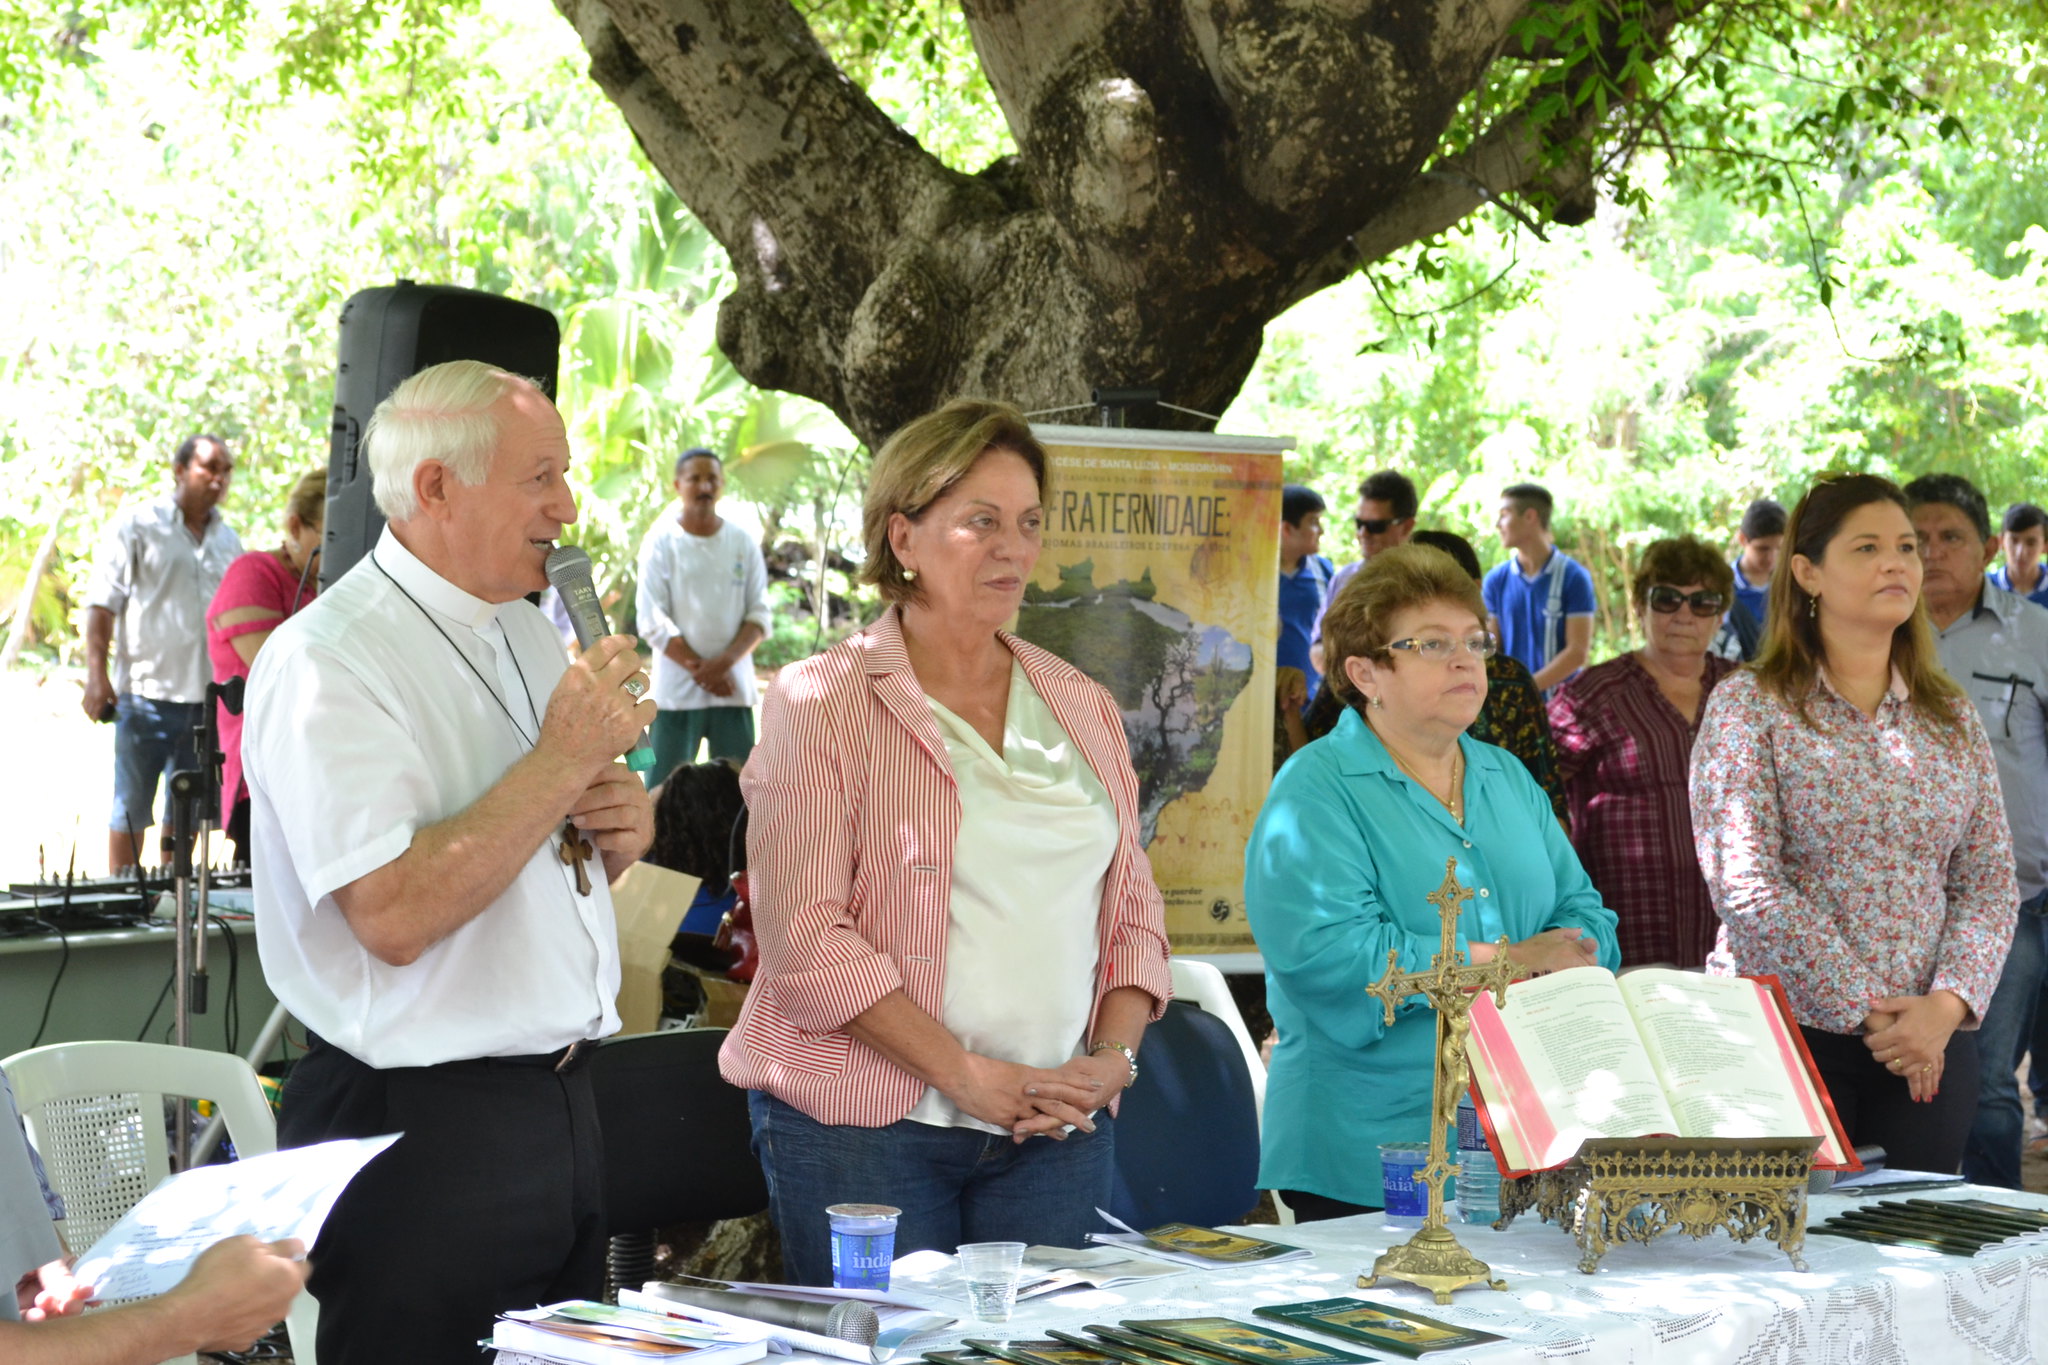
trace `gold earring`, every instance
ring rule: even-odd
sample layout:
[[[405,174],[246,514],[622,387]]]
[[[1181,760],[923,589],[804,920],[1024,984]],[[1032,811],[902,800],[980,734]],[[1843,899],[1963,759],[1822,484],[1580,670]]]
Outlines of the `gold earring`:
[[[1818,594],[1809,596],[1809,614],[1810,618],[1817,619],[1819,600]]]
[[[1384,703],[1378,696],[1369,697],[1369,706],[1374,709],[1383,709]]]

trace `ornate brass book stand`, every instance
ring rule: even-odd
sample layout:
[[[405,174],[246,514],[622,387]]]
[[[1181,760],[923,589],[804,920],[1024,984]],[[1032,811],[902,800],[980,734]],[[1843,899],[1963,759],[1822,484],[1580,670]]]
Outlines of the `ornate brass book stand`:
[[[1360,1287],[1372,1287],[1382,1278],[1406,1281],[1432,1291],[1437,1304],[1449,1304],[1453,1290],[1480,1283],[1505,1291],[1506,1282],[1491,1277],[1490,1268],[1467,1251],[1448,1229],[1443,1197],[1444,1182],[1453,1172],[1446,1135],[1455,1118],[1456,1104],[1468,1081],[1467,1041],[1471,995],[1474,990],[1493,990],[1497,1004],[1505,1004],[1506,987],[1523,973],[1507,956],[1508,939],[1499,939],[1495,958],[1482,968],[1461,961],[1455,945],[1456,923],[1463,906],[1474,894],[1456,881],[1455,858],[1447,859],[1445,881],[1427,898],[1438,908],[1442,924],[1442,944],[1428,972],[1399,972],[1397,951],[1389,950],[1386,973],[1367,991],[1384,1003],[1387,1024],[1393,1024],[1397,1003],[1411,994],[1424,994],[1436,1010],[1437,1026],[1430,1154],[1421,1176],[1429,1188],[1429,1207],[1424,1226],[1407,1242],[1391,1248],[1375,1260],[1371,1274],[1358,1277]]]
[[[1649,1137],[1585,1141],[1574,1160],[1562,1167],[1502,1181],[1500,1230],[1531,1209],[1575,1238],[1581,1250],[1579,1271],[1593,1273],[1609,1247],[1624,1242],[1645,1242],[1678,1229],[1698,1239],[1724,1227],[1737,1242],[1764,1236],[1782,1249],[1798,1271],[1807,1269],[1803,1256],[1807,1184],[1819,1138],[1803,1137],[1736,1139]]]

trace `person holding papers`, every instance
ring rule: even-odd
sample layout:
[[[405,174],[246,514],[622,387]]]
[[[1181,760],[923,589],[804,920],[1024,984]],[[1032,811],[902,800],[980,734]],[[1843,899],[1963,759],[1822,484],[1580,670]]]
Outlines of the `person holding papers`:
[[[1378,1144],[1429,1140],[1435,1015],[1419,995],[1403,1002],[1391,1027],[1366,988],[1386,971],[1391,950],[1403,971],[1426,970],[1442,939],[1439,911],[1429,900],[1453,859],[1459,884],[1472,894],[1459,913],[1456,947],[1476,962],[1489,961],[1504,937],[1511,957],[1535,973],[1618,963],[1614,913],[1603,905],[1540,789],[1519,759],[1464,734],[1486,698],[1485,659],[1496,650],[1477,585],[1449,556],[1433,548],[1408,544],[1375,556],[1335,598],[1324,617],[1329,676],[1349,707],[1332,733],[1299,751],[1277,776],[1246,851],[1246,909],[1267,969],[1269,1003],[1279,1034],[1268,1077],[1260,1185],[1280,1191],[1302,1220],[1341,1216],[1382,1206]]]
[[[821,655],[785,669],[768,697],[760,741],[741,779],[750,810],[748,853],[760,969],[720,1057],[724,1078],[745,1088],[789,1279],[802,1285],[832,1282],[826,1205],[875,1202],[900,1208],[896,1253],[993,1240],[1080,1247],[1110,1193],[1113,1099],[1137,1077],[1142,1032],[1171,995],[1161,896],[1138,840],[1138,788],[1115,698],[1068,663],[1005,632],[1039,556],[1047,457],[1019,413],[1005,404],[961,399],[898,430],[876,456],[865,501],[866,577],[892,605],[877,622]]]
[[[1783,564],[1772,580],[1763,651],[1756,664],[1714,688],[1696,741],[1690,787],[1696,848],[1722,929],[1708,968],[1713,974],[1776,974],[1852,1143],[1882,1145],[1893,1168],[1954,1173],[1959,1166],[1978,1098],[1978,1049],[1969,1037],[1990,1005],[2013,934],[2018,895],[2011,844],[1993,753],[1975,706],[1941,668],[1921,595],[1922,563],[1903,493],[1886,479],[1858,474],[1824,477],[1803,497],[1788,523]]]
[[[286,1315],[306,1276],[303,1247],[294,1240],[265,1244],[250,1237],[227,1238],[202,1253],[176,1288],[155,1298],[81,1317],[93,1288],[75,1282],[51,1219],[63,1212],[25,1135],[4,1075],[0,1075],[0,1275],[16,1285],[13,1295],[0,1294],[0,1359],[11,1365],[144,1365],[200,1350],[245,1350]]]

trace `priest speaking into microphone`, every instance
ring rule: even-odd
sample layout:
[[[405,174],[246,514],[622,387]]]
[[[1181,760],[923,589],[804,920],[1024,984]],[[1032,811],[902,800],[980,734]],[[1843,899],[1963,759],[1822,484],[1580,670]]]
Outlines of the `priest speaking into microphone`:
[[[451,361],[409,377],[376,409],[365,435],[376,503],[389,522],[373,552],[270,638],[249,679],[245,737],[259,950],[268,983],[313,1037],[283,1091],[280,1145],[403,1131],[403,1139],[361,1173],[339,1201],[311,1255],[321,1365],[474,1360],[496,1312],[602,1291],[601,1153],[586,1060],[592,1041],[615,1031],[619,964],[608,884],[649,846],[651,810],[639,778],[616,760],[655,716],[631,637],[607,636],[566,665],[557,631],[523,596],[545,587],[544,559],[577,508],[564,480],[570,448],[557,410],[533,384],[475,361]]]

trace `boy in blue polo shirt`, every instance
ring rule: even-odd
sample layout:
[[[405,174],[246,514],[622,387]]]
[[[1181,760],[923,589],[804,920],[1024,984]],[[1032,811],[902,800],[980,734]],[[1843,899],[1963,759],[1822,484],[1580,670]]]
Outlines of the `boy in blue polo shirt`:
[[[1553,496],[1542,486],[1525,482],[1503,489],[1496,521],[1499,537],[1510,556],[1488,573],[1482,584],[1483,598],[1504,651],[1528,667],[1538,688],[1546,692],[1575,674],[1586,663],[1596,605],[1593,582],[1589,570],[1556,548],[1551,532]]]
[[[1280,632],[1276,654],[1277,667],[1301,669],[1307,682],[1307,696],[1312,701],[1321,677],[1311,661],[1311,631],[1323,611],[1333,572],[1331,560],[1317,553],[1322,532],[1322,516],[1327,507],[1321,496],[1307,486],[1288,484],[1283,491],[1278,603]]]

